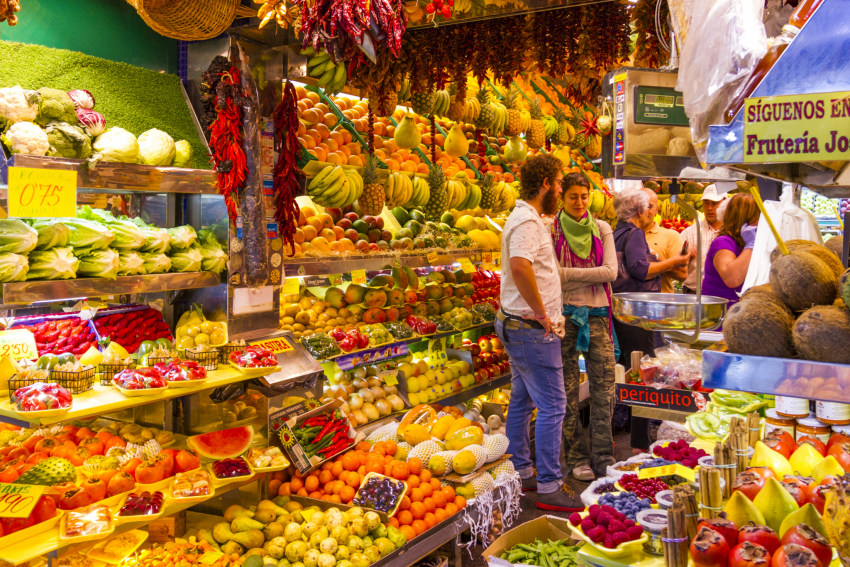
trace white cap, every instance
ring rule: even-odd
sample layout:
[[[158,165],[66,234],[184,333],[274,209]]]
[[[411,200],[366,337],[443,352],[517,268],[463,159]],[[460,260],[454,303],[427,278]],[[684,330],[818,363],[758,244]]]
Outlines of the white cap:
[[[726,195],[719,195],[715,184],[711,184],[704,189],[701,200],[707,200],[717,202],[724,200],[726,197]]]

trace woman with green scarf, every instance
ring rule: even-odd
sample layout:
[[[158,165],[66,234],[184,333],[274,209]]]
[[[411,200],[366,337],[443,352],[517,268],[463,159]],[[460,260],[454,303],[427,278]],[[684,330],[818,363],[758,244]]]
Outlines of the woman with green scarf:
[[[611,426],[615,386],[616,342],[611,317],[611,283],[616,279],[618,267],[612,229],[606,222],[594,219],[589,213],[590,195],[589,181],[580,173],[570,173],[563,178],[563,206],[553,221],[553,237],[561,275],[566,336],[561,340],[567,405],[563,426],[567,453],[566,462],[574,477],[581,481],[592,481],[595,476],[604,477],[608,466],[615,464]],[[584,356],[590,389],[590,443],[586,437],[579,416],[578,403],[580,379],[579,354]]]

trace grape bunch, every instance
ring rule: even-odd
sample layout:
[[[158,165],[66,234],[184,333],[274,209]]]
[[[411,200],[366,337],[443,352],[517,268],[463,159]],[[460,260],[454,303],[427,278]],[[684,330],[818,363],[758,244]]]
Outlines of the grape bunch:
[[[613,492],[617,492],[617,489],[615,483],[604,483],[597,486],[594,490],[594,494],[604,494]],[[635,476],[633,475],[625,475],[628,476]]]

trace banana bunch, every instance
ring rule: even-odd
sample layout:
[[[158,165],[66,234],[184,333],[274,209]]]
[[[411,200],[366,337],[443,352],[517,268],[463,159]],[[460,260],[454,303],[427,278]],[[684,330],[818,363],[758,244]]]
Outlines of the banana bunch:
[[[472,0],[456,0],[453,9],[453,13],[462,14],[470,11],[472,7]]]
[[[597,216],[598,219],[607,220],[613,227],[616,221],[617,217],[616,212],[613,205],[613,199],[603,194],[605,200],[604,204],[598,213]]]
[[[406,77],[402,83],[400,91],[398,94],[398,102],[400,103],[408,101],[410,99],[411,91],[410,81]]]
[[[516,198],[516,194],[514,189],[510,184],[500,181],[494,185],[494,189],[496,192],[496,197],[491,212],[495,214],[511,209],[515,206]]]
[[[388,209],[398,207],[411,200],[414,193],[414,186],[411,178],[398,172],[391,172],[388,176],[387,184],[385,186],[386,202],[385,204]]]
[[[412,179],[413,189],[413,193],[409,200],[401,206],[407,209],[415,207],[422,207],[426,205],[430,198],[430,189],[426,179],[419,177],[415,177]]]
[[[530,112],[526,110],[520,111],[521,121],[521,129],[522,133],[527,134],[530,129],[531,125],[531,119]]]
[[[495,134],[500,134],[504,132],[507,122],[507,108],[501,103],[497,101],[491,101],[491,106],[493,109],[494,118],[489,130]]]
[[[559,128],[559,125],[556,119],[548,115],[544,115],[543,119],[545,132],[545,136],[547,139],[550,138],[556,134]]]
[[[471,183],[465,184],[467,191],[466,197],[457,205],[456,210],[463,211],[477,208],[480,203],[482,195],[480,187],[476,184]]]
[[[452,179],[448,179],[445,183],[445,188],[448,196],[447,201],[447,209],[457,209],[462,202],[468,198],[469,189],[467,184],[456,181]]]
[[[357,171],[353,169],[346,169],[340,166],[330,166],[325,168],[307,184],[307,193],[317,205],[327,208],[340,208],[351,204],[361,196],[363,189],[363,180]]]
[[[435,116],[445,116],[449,109],[451,102],[451,98],[447,90],[439,90],[435,92],[434,101],[431,114]]]
[[[287,6],[287,0],[254,0],[255,3],[264,4],[258,9],[257,16],[261,21],[257,29],[261,29],[273,20],[284,30],[292,24],[300,14],[300,9],[294,4]]]
[[[592,190],[590,197],[590,201],[588,209],[589,209],[590,213],[595,214],[601,211],[605,204],[606,200],[606,196],[601,191],[597,190]]]
[[[673,203],[668,199],[659,200],[658,207],[660,215],[662,219],[667,220],[678,218],[680,214],[680,209],[677,203]]]
[[[309,76],[318,79],[318,86],[325,89],[326,94],[337,94],[342,91],[347,81],[347,71],[345,63],[342,61],[336,63],[330,58],[330,54],[323,51],[317,54],[312,47],[308,47],[300,52],[309,57],[307,67]]]
[[[463,122],[468,124],[472,124],[478,117],[480,113],[480,104],[477,98],[467,98],[465,104],[465,112]]]

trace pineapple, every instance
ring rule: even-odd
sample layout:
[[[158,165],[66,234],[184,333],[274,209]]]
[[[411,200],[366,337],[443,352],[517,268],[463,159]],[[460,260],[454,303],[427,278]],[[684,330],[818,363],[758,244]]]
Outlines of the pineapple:
[[[474,123],[475,127],[479,129],[486,130],[492,125],[494,118],[494,112],[489,100],[489,90],[486,83],[481,85],[476,95],[478,101],[480,106],[480,112]]]
[[[378,180],[376,169],[377,160],[375,156],[368,156],[363,174],[363,191],[358,201],[363,215],[378,216],[384,208],[386,198],[385,190]]]
[[[488,210],[492,209],[496,203],[496,199],[498,196],[498,192],[494,180],[494,176],[490,173],[486,173],[480,184],[481,196],[480,207],[483,209]]]
[[[520,134],[522,130],[522,121],[520,112],[518,108],[518,91],[513,84],[506,94],[505,105],[507,109],[507,121],[505,129],[505,135],[508,137],[512,137]]]
[[[427,181],[430,192],[430,197],[423,211],[425,215],[429,220],[438,221],[441,217],[448,209],[448,196],[445,178],[441,165],[433,162],[429,167]]]
[[[465,92],[461,93],[455,84],[453,82],[449,87],[448,91],[450,96],[450,105],[445,118],[455,122],[460,122],[464,119],[466,108],[466,103]]]
[[[539,97],[535,97],[532,101],[529,109],[531,116],[531,126],[527,135],[527,142],[529,147],[533,149],[538,149],[543,147],[545,143],[545,126],[542,119],[543,114],[540,105]]]
[[[555,118],[558,123],[558,129],[553,138],[554,142],[559,145],[565,145],[569,144],[575,134],[575,130],[570,123],[566,115],[559,109],[555,112]]]
[[[592,160],[599,158],[601,155],[602,148],[601,141],[601,136],[595,135],[590,138],[588,145],[585,150],[585,153],[588,158]]]
[[[376,117],[388,117],[394,112],[398,101],[398,94],[392,90],[388,90],[384,88],[380,90],[376,88],[367,90],[369,107]]]
[[[585,134],[579,131],[580,125],[580,120],[576,112],[573,112],[573,116],[569,119],[570,125],[575,133],[570,141],[570,147],[573,149],[583,149],[587,144],[587,140]]]
[[[412,92],[410,99],[411,109],[420,116],[425,116],[431,114],[434,106],[435,92],[432,86],[425,92]]]

